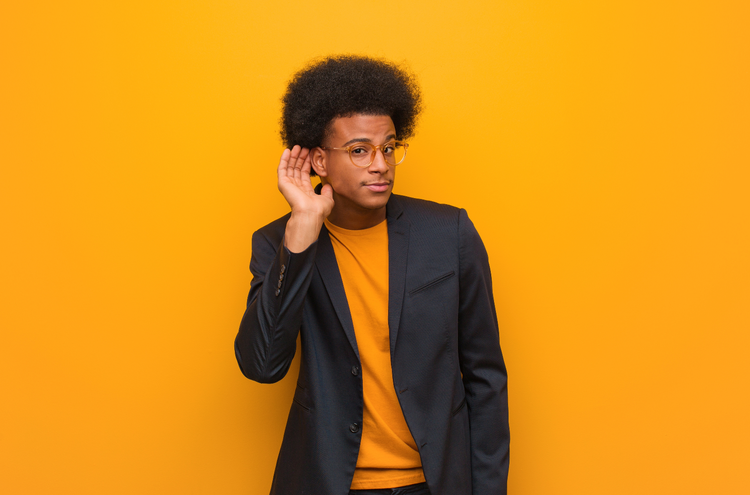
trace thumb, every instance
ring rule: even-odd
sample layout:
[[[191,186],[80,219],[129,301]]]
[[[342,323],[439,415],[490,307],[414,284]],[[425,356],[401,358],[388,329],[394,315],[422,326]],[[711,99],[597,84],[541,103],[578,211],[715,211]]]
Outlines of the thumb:
[[[322,186],[321,190],[320,195],[328,198],[332,200],[333,198],[333,192],[332,188],[330,184],[326,184]]]

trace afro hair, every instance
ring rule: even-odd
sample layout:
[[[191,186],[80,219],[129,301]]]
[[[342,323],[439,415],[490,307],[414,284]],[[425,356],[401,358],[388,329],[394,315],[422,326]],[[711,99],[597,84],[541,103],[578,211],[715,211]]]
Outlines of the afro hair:
[[[357,114],[376,115],[388,115],[392,119],[399,139],[407,139],[413,135],[417,118],[422,108],[420,89],[413,75],[389,61],[361,56],[344,55],[315,60],[294,75],[282,99],[283,105],[281,124],[281,139],[289,149],[294,145],[311,148],[322,145],[332,122],[336,118]]]

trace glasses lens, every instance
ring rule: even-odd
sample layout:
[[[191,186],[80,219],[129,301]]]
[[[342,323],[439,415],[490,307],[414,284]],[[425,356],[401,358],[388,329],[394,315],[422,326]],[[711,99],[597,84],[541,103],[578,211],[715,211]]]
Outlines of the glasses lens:
[[[373,162],[375,147],[368,143],[357,143],[350,148],[350,156],[353,163],[359,167],[367,167]],[[385,144],[380,147],[386,162],[391,165],[397,165],[402,162],[405,157],[407,147],[405,143],[398,141],[395,141]]]
[[[397,141],[386,144],[382,147],[386,162],[392,165],[397,165],[402,162],[405,157],[406,150],[406,146],[401,142]]]
[[[350,154],[352,161],[356,166],[362,167],[366,167],[371,163],[374,147],[367,143],[357,143],[350,148]]]

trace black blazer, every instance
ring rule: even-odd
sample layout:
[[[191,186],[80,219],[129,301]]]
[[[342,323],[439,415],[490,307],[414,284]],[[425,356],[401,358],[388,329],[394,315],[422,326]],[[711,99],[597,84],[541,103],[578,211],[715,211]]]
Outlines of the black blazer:
[[[419,450],[426,480],[432,495],[506,495],[509,457],[509,435],[505,365],[501,354],[488,259],[483,243],[464,210],[392,194],[387,206],[389,245],[389,319],[392,371],[395,388],[407,423]],[[244,376],[262,383],[276,382],[285,376],[296,350],[296,338],[300,334],[302,354],[298,382],[277,463],[271,494],[348,495],[358,455],[363,414],[362,372],[350,312],[328,231],[323,227],[317,242],[296,255],[282,246],[288,214],[253,233],[251,269],[253,276],[247,306],[235,343],[235,353]]]

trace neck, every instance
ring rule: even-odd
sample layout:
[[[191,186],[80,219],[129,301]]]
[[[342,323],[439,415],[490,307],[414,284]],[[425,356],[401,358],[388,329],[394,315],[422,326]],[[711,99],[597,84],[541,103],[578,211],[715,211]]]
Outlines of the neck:
[[[376,226],[386,218],[386,210],[385,205],[381,208],[373,210],[362,209],[362,210],[352,208],[342,207],[336,208],[341,203],[336,199],[336,204],[328,217],[328,221],[339,227],[350,230],[360,230]]]

